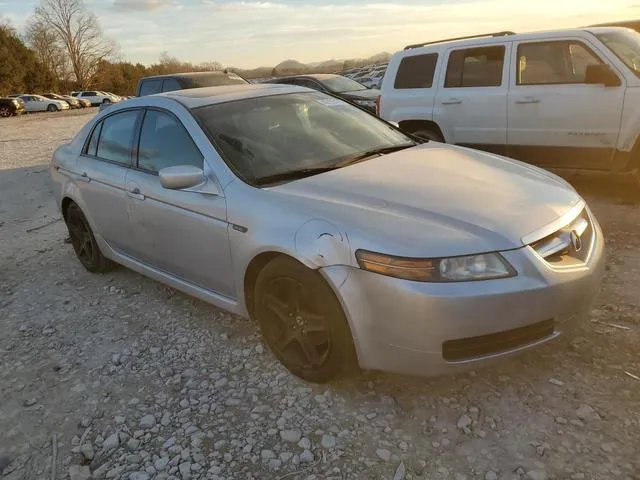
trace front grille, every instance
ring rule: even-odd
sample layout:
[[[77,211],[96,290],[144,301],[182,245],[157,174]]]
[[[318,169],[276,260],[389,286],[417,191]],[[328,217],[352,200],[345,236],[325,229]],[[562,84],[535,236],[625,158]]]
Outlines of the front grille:
[[[448,361],[457,361],[470,360],[476,358],[508,351],[543,339],[550,336],[554,333],[554,320],[548,320],[526,326],[493,334],[446,341],[442,346],[443,358]]]
[[[594,239],[594,228],[593,223],[586,208],[584,208],[578,217],[566,226],[546,237],[529,245],[546,261],[553,266],[565,267],[578,266],[587,262]]]

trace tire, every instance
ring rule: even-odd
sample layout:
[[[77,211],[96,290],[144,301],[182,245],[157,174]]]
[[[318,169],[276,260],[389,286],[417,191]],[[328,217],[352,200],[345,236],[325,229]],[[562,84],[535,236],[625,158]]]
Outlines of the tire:
[[[111,100],[107,98],[103,99],[102,103],[105,104],[110,104],[111,102]]]
[[[113,262],[102,255],[86,218],[76,203],[70,203],[66,210],[65,219],[72,245],[79,260],[88,271],[94,273],[104,273],[109,271],[114,268],[115,264]]]
[[[52,104],[49,104],[47,107],[47,111],[50,112],[54,112],[59,110],[59,109],[56,105]]]
[[[424,140],[437,142],[444,143],[444,138],[443,140],[442,135],[435,130],[427,127],[423,128],[419,128],[412,132],[413,135],[420,138]]]
[[[317,383],[324,383],[352,372],[357,366],[357,358],[350,329],[341,306],[330,287],[318,273],[288,257],[281,256],[273,259],[258,273],[254,293],[254,314],[259,323],[266,343],[277,358],[290,372],[306,381]]]
[[[12,112],[10,108],[8,106],[4,105],[2,106],[0,106],[0,117],[10,117],[12,116]]]

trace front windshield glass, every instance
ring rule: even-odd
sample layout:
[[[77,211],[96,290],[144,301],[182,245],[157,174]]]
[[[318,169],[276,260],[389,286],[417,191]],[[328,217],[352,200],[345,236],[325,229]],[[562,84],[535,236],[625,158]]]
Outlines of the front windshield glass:
[[[366,90],[366,86],[361,84],[356,81],[346,77],[340,76],[337,76],[324,79],[319,79],[319,81],[331,91],[338,93],[349,92],[353,91]]]
[[[630,29],[618,30],[595,35],[619,58],[637,75],[640,76],[640,33]]]
[[[193,113],[204,127],[206,133],[234,171],[244,180],[253,184],[261,184],[260,179],[303,170],[329,168],[346,159],[379,149],[390,149],[413,146],[412,140],[382,121],[358,108],[343,101],[318,92],[258,97],[211,105],[194,109]]]

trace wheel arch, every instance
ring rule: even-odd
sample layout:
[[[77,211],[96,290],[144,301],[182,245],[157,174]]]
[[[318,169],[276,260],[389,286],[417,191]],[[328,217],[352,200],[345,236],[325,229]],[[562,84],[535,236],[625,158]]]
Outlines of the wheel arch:
[[[447,140],[441,128],[435,121],[422,119],[423,120],[404,120],[399,122],[400,129],[405,130],[412,133],[422,128],[427,128],[439,134],[442,139]]]

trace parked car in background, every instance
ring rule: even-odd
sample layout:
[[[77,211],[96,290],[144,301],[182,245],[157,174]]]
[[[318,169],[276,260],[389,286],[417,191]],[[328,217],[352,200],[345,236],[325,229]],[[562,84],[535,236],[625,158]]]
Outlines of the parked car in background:
[[[544,170],[482,152],[430,142],[420,144],[382,120],[336,97],[296,86],[263,84],[224,86],[151,95],[114,105],[88,122],[71,142],[57,148],[50,167],[55,200],[68,227],[72,246],[80,262],[90,272],[104,272],[116,262],[236,314],[255,319],[275,356],[294,374],[313,382],[326,382],[357,367],[423,375],[459,372],[547,343],[588,317],[604,271],[604,240],[600,226],[583,199],[567,182]]]
[[[619,27],[630,28],[636,31],[636,32],[640,32],[640,20],[630,20],[628,21],[622,21],[600,24],[590,26],[593,27],[603,27],[607,26],[611,27],[612,26]]]
[[[38,112],[47,111],[51,112],[70,109],[69,104],[65,101],[53,99],[50,99],[40,95],[30,95],[23,95],[20,97],[24,102],[26,111],[30,113],[33,112]]]
[[[594,174],[619,174],[640,181],[640,63],[640,34],[627,28],[611,27],[595,27],[522,34],[504,32],[411,45],[393,55],[384,78],[378,112],[384,120],[398,122],[402,129],[424,138],[471,147],[503,154],[550,169],[572,173],[578,171]]]
[[[41,96],[51,99],[63,101],[69,104],[70,108],[73,109],[82,108],[81,104],[80,104],[79,100],[73,97],[67,97],[63,96],[53,93],[45,93]]]
[[[96,91],[75,91],[77,92],[72,92],[72,96],[80,99],[84,99],[90,101],[92,106],[98,106],[103,103],[114,103],[114,98],[107,94],[102,92]]]
[[[181,73],[164,75],[145,77],[139,80],[136,92],[137,97],[171,91],[186,89],[237,84],[249,84],[247,80],[236,74],[226,71],[198,72]]]
[[[25,112],[25,105],[23,99],[19,98],[0,97],[0,117],[8,117],[21,114]]]
[[[380,92],[376,89],[369,89],[365,86],[351,79],[341,75],[331,74],[310,74],[306,75],[302,75],[283,77],[272,79],[265,83],[285,84],[302,86],[323,92],[330,93],[352,102],[368,110],[373,113],[375,113],[376,100]]]
[[[74,97],[70,95],[65,95],[62,97],[69,98],[75,98],[80,104],[82,108],[87,108],[92,107],[92,102],[86,98]]]

